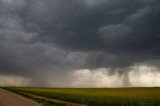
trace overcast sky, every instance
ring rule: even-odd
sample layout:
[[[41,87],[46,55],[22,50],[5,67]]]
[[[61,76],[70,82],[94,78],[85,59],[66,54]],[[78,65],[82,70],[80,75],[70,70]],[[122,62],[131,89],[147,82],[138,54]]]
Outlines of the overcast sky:
[[[33,86],[65,87],[110,87],[133,86],[160,86],[160,75],[159,71],[160,61],[160,0],[0,0],[0,85]]]

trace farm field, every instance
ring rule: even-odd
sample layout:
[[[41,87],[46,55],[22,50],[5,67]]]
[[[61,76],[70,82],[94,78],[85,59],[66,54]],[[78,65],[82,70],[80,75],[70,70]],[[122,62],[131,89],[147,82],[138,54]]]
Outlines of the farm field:
[[[80,103],[92,106],[133,106],[160,106],[160,88],[88,88],[84,89],[80,88],[5,88],[7,89],[17,93],[20,92],[21,92],[38,95],[40,96],[62,100],[75,103]]]

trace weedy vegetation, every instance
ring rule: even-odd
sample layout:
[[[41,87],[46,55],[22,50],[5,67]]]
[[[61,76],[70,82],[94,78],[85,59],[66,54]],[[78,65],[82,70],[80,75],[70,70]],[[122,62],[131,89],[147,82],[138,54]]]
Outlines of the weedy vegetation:
[[[80,88],[6,88],[15,92],[22,92],[29,93],[37,95],[46,97],[51,98],[68,101],[69,102],[79,103],[86,104],[90,106],[160,106],[160,88],[156,88],[156,87],[154,88],[88,88],[84,89]]]

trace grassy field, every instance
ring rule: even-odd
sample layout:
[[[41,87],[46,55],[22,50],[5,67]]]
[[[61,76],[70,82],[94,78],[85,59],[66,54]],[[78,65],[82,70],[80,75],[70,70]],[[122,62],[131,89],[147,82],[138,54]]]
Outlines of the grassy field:
[[[73,88],[68,89],[62,88],[58,89],[60,88],[6,88],[16,92],[23,92],[35,94],[41,96],[43,96],[56,99],[64,100],[77,103],[82,103],[93,106],[160,106],[160,88],[103,88],[95,88],[82,89],[78,88],[73,89]]]

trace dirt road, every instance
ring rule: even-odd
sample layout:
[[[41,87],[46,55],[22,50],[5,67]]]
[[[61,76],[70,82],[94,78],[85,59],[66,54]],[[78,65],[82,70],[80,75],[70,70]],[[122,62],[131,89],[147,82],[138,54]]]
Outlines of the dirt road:
[[[43,106],[41,105],[36,102],[29,99],[27,99],[19,95],[13,93],[0,88],[0,106]]]

